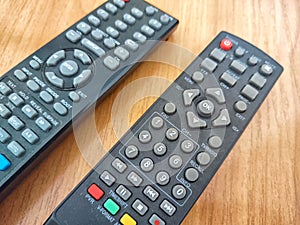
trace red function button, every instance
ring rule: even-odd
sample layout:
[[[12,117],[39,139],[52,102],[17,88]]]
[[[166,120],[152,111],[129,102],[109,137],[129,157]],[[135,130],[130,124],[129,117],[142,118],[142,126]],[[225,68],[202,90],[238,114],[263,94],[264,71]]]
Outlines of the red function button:
[[[233,45],[233,43],[228,39],[226,38],[222,40],[220,44],[220,48],[226,51],[228,51],[232,49]]]
[[[93,184],[88,188],[88,192],[94,199],[98,201],[104,196],[104,192],[95,184]]]
[[[127,3],[128,2],[130,2],[130,0],[122,0]]]

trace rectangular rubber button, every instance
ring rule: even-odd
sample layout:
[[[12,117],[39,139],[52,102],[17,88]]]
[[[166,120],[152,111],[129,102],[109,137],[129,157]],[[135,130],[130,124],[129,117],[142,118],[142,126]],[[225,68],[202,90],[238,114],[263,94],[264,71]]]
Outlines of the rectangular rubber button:
[[[10,161],[4,156],[5,155],[0,154],[0,171],[4,171],[8,169],[11,165]]]
[[[88,192],[95,200],[99,201],[104,195],[104,191],[99,187],[95,184],[93,184],[88,188]]]
[[[15,155],[16,157],[20,157],[24,155],[26,151],[25,150],[18,142],[14,141],[12,141],[7,147],[9,151]]]
[[[110,214],[115,215],[119,212],[120,208],[120,206],[111,199],[109,199],[104,203],[104,207]]]
[[[136,225],[137,223],[130,215],[126,213],[127,214],[124,214],[120,220],[121,224],[124,225]]]
[[[214,72],[217,67],[218,64],[212,60],[208,58],[206,58],[202,61],[201,66],[202,67],[206,70],[211,73]]]

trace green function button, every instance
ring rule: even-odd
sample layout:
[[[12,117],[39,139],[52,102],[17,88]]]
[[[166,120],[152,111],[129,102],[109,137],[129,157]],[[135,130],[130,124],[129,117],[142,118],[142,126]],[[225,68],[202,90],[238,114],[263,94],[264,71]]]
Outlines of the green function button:
[[[113,214],[111,215],[116,215],[120,209],[120,206],[111,199],[108,199],[104,204],[104,208],[109,211],[109,213]]]

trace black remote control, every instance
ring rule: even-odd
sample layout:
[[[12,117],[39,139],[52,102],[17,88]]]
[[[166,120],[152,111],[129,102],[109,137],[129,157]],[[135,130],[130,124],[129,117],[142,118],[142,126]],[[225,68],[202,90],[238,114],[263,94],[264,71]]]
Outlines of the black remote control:
[[[55,211],[45,224],[50,225],[72,225],[121,224],[125,225],[148,224],[155,225],[180,224],[223,162],[284,69],[276,62],[256,47],[233,35],[222,31],[137,122],[63,202]]]
[[[158,45],[160,40],[165,40],[177,26],[179,21],[143,0],[112,0],[105,3],[72,26],[60,35],[27,58],[0,78],[0,198],[4,197],[14,185],[13,181],[18,181],[21,177],[37,160],[61,135],[71,123],[73,118],[75,118],[98,100],[137,65],[152,49]]]

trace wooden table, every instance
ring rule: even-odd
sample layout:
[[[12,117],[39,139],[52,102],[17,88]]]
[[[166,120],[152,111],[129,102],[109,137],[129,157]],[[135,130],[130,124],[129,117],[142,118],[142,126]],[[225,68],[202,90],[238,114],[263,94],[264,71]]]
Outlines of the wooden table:
[[[300,224],[300,116],[300,38],[300,2],[296,0],[233,1],[199,0],[178,1],[172,0],[149,0],[154,4],[178,18],[180,22],[178,29],[171,37],[169,41],[197,55],[219,31],[225,30],[242,37],[270,54],[285,67],[284,73],[223,165],[182,224],[229,225],[293,225]],[[52,152],[0,205],[0,224],[9,225],[21,224],[26,225],[42,224],[54,209],[91,168],[90,164],[84,158],[77,144],[78,134],[71,133]],[[0,75],[4,73],[34,51],[52,39],[90,11],[99,5],[104,1],[52,0],[45,1],[31,0],[0,0]],[[175,67],[160,63],[145,62],[122,82],[96,109],[96,128],[107,151],[116,141],[118,136],[137,120],[156,98],[152,96],[136,102],[130,110],[122,112],[124,103],[118,98],[125,93],[128,99],[135,97],[134,92],[126,91],[128,85],[134,84],[135,90],[143,89],[145,94],[159,95],[167,85],[147,85],[139,80],[148,76],[157,76],[161,79],[174,80],[181,71]],[[96,143],[91,142],[91,138],[81,133],[87,139],[80,141],[88,143],[89,148],[97,148]],[[86,119],[80,127],[88,127],[90,120]],[[120,112],[119,116],[111,116],[111,112]],[[139,83],[143,87],[135,87]]]

